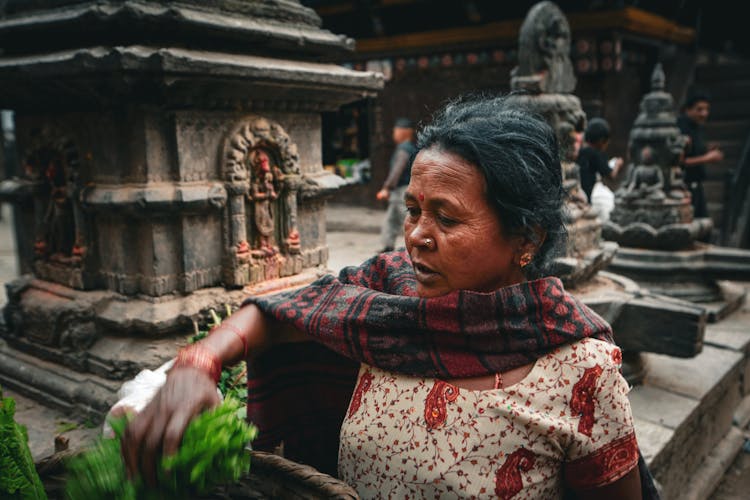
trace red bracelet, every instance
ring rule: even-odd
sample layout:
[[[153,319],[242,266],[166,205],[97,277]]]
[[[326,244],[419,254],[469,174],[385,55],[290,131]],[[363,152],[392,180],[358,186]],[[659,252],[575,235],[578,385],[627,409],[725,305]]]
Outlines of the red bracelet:
[[[206,372],[217,384],[220,379],[222,364],[219,358],[212,352],[199,344],[190,344],[179,351],[173,367],[191,367],[199,369]]]
[[[212,329],[211,333],[220,329],[225,328],[236,334],[243,346],[243,359],[247,359],[248,349],[248,345],[246,336],[242,334],[241,330],[227,321],[225,321]]]

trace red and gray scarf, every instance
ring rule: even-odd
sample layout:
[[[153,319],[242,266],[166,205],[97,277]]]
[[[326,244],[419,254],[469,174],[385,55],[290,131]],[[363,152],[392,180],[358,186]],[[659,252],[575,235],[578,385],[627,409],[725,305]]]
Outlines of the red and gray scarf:
[[[247,300],[256,304],[268,315],[308,333],[316,343],[279,345],[249,363],[248,390],[248,416],[262,432],[253,446],[268,450],[283,441],[285,456],[335,475],[339,430],[354,387],[359,364],[364,363],[386,370],[415,376],[451,379],[495,374],[528,364],[559,346],[590,337],[612,341],[611,328],[602,318],[566,291],[559,279],[552,277],[521,283],[489,293],[455,291],[441,297],[421,298],[416,295],[416,282],[410,259],[404,251],[378,255],[358,267],[345,268],[337,277],[328,275],[299,290],[267,297],[254,297]]]

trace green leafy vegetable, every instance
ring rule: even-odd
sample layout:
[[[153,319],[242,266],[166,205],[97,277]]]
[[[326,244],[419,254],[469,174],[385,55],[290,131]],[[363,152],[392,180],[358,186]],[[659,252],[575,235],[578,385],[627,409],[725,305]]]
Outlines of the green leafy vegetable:
[[[227,366],[223,367],[218,385],[218,388],[224,397],[230,398],[234,398],[244,403],[247,401],[247,387],[245,383],[247,368],[245,361],[241,361],[233,366]],[[194,323],[195,333],[188,339],[188,343],[194,343],[206,337],[212,329],[221,324],[221,322],[232,314],[232,308],[228,303],[225,307],[225,315],[223,319],[214,309],[210,309],[209,312],[211,319],[205,327],[201,327],[196,323]]]
[[[148,489],[142,479],[128,480],[121,454],[120,440],[126,425],[125,417],[110,422],[117,438],[111,439],[101,438],[94,447],[70,459],[67,464],[68,480],[66,484],[66,496],[72,500],[106,499],[111,500],[149,499],[178,499],[206,493],[216,486],[235,481],[250,470],[250,456],[245,447],[257,436],[257,429],[242,418],[244,407],[237,399],[228,398],[220,405],[199,415],[191,421],[186,430],[180,448],[175,455],[162,458],[160,468],[157,472],[158,484],[155,489]]]
[[[15,411],[15,402],[11,397],[3,398],[2,388],[0,386],[0,498],[7,499],[46,499],[47,497],[35,467],[28,445],[28,437],[25,427],[16,423],[14,419]]]

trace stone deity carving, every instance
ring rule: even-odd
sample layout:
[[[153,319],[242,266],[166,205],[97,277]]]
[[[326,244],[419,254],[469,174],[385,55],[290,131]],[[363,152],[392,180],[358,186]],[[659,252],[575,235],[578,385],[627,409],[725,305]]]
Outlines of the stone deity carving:
[[[640,153],[640,160],[634,169],[628,182],[622,189],[620,194],[624,199],[633,200],[662,200],[666,197],[664,192],[665,180],[661,168],[656,162],[654,153],[651,147],[645,146]]]
[[[575,89],[576,81],[569,56],[571,40],[571,34],[568,22],[561,10],[553,2],[545,1],[537,4],[530,10],[521,27],[519,37],[518,65],[511,73],[512,88],[523,88],[538,93],[570,93]]]
[[[78,266],[86,253],[84,230],[85,223],[79,199],[81,188],[78,178],[77,165],[77,153],[69,142],[62,146],[52,144],[38,145],[44,138],[39,136],[34,142],[38,143],[25,156],[25,177],[36,185],[34,202],[36,218],[36,238],[34,249],[37,259],[53,261],[57,263]]]
[[[275,219],[271,202],[278,198],[276,184],[279,180],[274,179],[274,171],[278,171],[277,167],[272,167],[269,155],[262,147],[251,151],[249,158],[251,175],[250,198],[254,204],[254,224],[257,235],[258,246],[255,252],[267,257],[273,256],[276,252],[273,239],[275,224]]]

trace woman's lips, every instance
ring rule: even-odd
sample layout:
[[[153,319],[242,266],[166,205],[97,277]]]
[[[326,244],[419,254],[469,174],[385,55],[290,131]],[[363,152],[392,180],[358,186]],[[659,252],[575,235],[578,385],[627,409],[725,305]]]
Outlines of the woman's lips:
[[[414,272],[415,270],[416,279],[420,282],[427,282],[435,280],[440,275],[437,272],[425,265],[418,262],[413,262]]]

